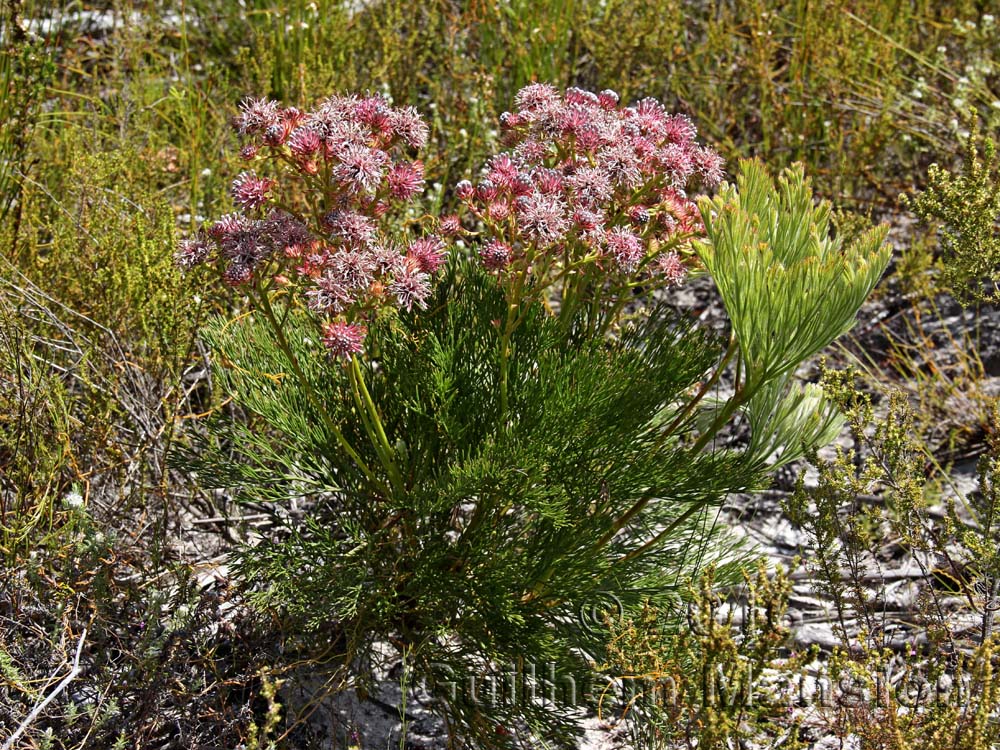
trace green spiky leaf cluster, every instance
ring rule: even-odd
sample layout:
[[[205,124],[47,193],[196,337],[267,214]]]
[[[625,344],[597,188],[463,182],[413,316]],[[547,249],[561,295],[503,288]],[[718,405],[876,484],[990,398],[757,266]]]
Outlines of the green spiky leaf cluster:
[[[701,208],[708,240],[695,244],[699,254],[716,283],[738,339],[749,388],[789,374],[801,363],[815,354],[853,326],[858,309],[881,276],[889,260],[890,250],[885,244],[887,226],[873,227],[845,245],[841,238],[830,236],[830,205],[824,201],[814,205],[811,187],[800,164],[784,171],[775,184],[760,161],[741,160],[736,185],[725,186],[713,200],[704,199]]]
[[[732,323],[734,344],[738,349],[736,393],[721,412],[723,417],[742,408],[752,427],[748,455],[761,466],[770,465],[772,469],[802,457],[807,452],[831,441],[843,426],[835,408],[815,386],[798,387],[789,380],[799,366],[853,326],[859,308],[884,271],[890,256],[885,226],[874,227],[846,242],[839,236],[830,236],[831,208],[827,202],[816,203],[801,164],[785,170],[775,182],[758,160],[740,161],[736,185],[725,185],[714,199],[703,199],[701,207],[707,238],[694,246],[715,282]]]

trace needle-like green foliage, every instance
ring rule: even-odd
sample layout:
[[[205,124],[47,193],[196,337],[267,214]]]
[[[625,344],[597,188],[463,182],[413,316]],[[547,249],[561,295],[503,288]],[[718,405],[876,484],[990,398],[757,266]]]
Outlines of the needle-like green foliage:
[[[848,243],[830,234],[830,206],[827,202],[814,203],[812,191],[800,165],[785,170],[775,183],[759,160],[743,160],[739,165],[736,185],[725,185],[714,199],[703,199],[700,206],[708,238],[693,244],[719,290],[732,323],[734,340],[739,349],[736,391],[716,420],[716,427],[738,409],[743,409],[751,425],[751,436],[748,457],[762,467],[770,463],[772,469],[802,457],[808,450],[831,442],[843,424],[835,409],[815,386],[803,389],[789,383],[796,368],[853,326],[858,309],[884,271],[890,257],[885,225],[867,230]]]
[[[740,161],[736,185],[725,186],[714,199],[702,201],[701,210],[709,240],[695,244],[700,256],[715,281],[732,322],[746,370],[746,387],[752,391],[769,381],[787,376],[803,361],[817,353],[852,326],[858,309],[885,269],[891,252],[885,244],[886,226],[873,228],[846,245],[838,238],[830,236],[830,204],[814,204],[810,185],[800,165],[784,171],[776,185],[759,160]]]
[[[705,451],[693,456],[681,445],[684,429],[666,440],[651,425],[662,410],[679,399],[719,359],[721,348],[713,336],[663,313],[627,329],[612,343],[595,337],[569,346],[562,326],[537,303],[512,338],[509,416],[500,414],[496,353],[500,333],[492,321],[505,310],[505,298],[495,280],[469,265],[442,283],[430,311],[370,330],[381,358],[361,366],[403,475],[404,492],[385,495],[374,490],[320,418],[258,316],[210,327],[205,333],[215,352],[216,382],[261,420],[254,431],[239,422],[216,422],[212,437],[180,460],[207,487],[236,488],[243,499],[306,502],[311,521],[284,540],[269,540],[240,552],[240,573],[256,590],[257,603],[280,610],[307,632],[341,634],[348,659],[369,655],[374,641],[387,639],[408,645],[418,674],[443,697],[458,685],[446,708],[456,732],[498,738],[489,727],[546,721],[549,739],[566,738],[572,708],[589,700],[583,687],[594,677],[580,651],[600,659],[606,632],[601,622],[581,622],[579,613],[612,604],[629,612],[650,601],[675,608],[687,581],[704,561],[725,558],[729,547],[706,514],[727,496],[758,482],[757,470],[738,453]],[[286,323],[287,336],[318,401],[370,466],[378,461],[360,426],[344,368],[332,365],[309,322],[293,315]],[[579,695],[545,708],[523,698],[484,706],[468,693],[470,679],[500,681],[517,663],[579,681]],[[633,506],[645,498],[643,512],[622,523]],[[668,526],[672,532],[651,545],[649,541]],[[493,720],[482,726],[487,708]]]
[[[783,378],[768,384],[750,400],[746,410],[751,429],[751,438],[748,453],[763,465],[768,465],[771,470],[803,458],[810,448],[825,446],[838,436],[843,426],[843,420],[838,410],[824,395],[821,388],[814,384],[787,386]]]

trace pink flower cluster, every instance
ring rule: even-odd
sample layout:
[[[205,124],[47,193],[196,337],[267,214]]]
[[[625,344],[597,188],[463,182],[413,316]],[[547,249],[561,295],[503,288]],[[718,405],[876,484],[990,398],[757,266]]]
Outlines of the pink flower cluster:
[[[714,150],[696,144],[696,129],[687,117],[668,113],[658,101],[648,98],[631,107],[619,107],[619,96],[610,90],[594,93],[571,87],[564,94],[547,84],[532,84],[522,89],[516,97],[517,111],[502,114],[503,141],[510,150],[493,158],[476,186],[465,180],[457,186],[457,197],[486,226],[488,238],[479,251],[484,266],[498,272],[530,257],[529,262],[591,259],[600,265],[604,260],[625,277],[644,271],[672,284],[684,277],[685,269],[675,248],[702,228],[697,208],[686,192],[695,181],[712,188],[723,178],[722,159]]]
[[[241,154],[245,161],[269,161],[273,178],[245,170],[232,182],[231,195],[238,209],[180,243],[175,258],[185,268],[209,261],[217,262],[227,283],[241,286],[257,278],[299,289],[311,309],[323,316],[323,343],[334,356],[348,357],[363,350],[367,319],[386,304],[409,311],[426,306],[433,276],[446,261],[446,242],[434,235],[400,243],[384,219],[394,207],[415,199],[424,189],[424,165],[407,154],[425,145],[429,129],[413,107],[393,108],[382,96],[329,98],[309,113],[265,99],[245,99],[233,126],[243,138]]]

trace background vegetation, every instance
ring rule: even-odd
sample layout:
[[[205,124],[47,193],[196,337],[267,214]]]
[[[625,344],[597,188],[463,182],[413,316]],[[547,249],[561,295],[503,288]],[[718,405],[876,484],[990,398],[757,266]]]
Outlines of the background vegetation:
[[[426,173],[439,176],[426,197],[436,207],[454,206],[452,187],[497,147],[495,124],[519,87],[533,80],[618,91],[626,101],[650,95],[693,118],[703,137],[728,159],[757,154],[773,169],[802,160],[818,192],[842,208],[837,231],[855,233],[872,219],[890,221],[897,252],[878,304],[837,359],[852,359],[861,371],[850,386],[834,381],[855,432],[855,454],[820,466],[820,498],[789,500],[786,514],[832,554],[815,560],[826,597],[861,620],[879,601],[859,560],[871,545],[899,544],[926,561],[922,624],[935,649],[915,657],[927,666],[970,674],[977,691],[960,714],[886,724],[889,715],[839,707],[814,725],[778,725],[761,706],[705,713],[702,683],[690,686],[680,714],[637,704],[637,744],[723,746],[740,735],[767,736],[782,747],[826,733],[862,736],[871,747],[988,747],[997,741],[995,663],[988,635],[997,598],[997,424],[992,411],[1000,358],[987,344],[994,317],[996,239],[997,158],[989,139],[1000,129],[1000,4],[991,1],[701,2],[694,0],[411,0],[59,3],[5,0],[0,18],[0,647],[0,744],[72,668],[78,641],[85,642],[83,668],[17,741],[25,747],[124,747],[309,746],[311,702],[287,686],[324,679],[322,648],[298,642],[279,618],[250,609],[229,585],[222,555],[235,540],[275,534],[295,508],[239,505],[225,494],[201,492],[164,460],[175,445],[187,445],[210,414],[249,424],[212,379],[197,329],[211,312],[241,313],[239,300],[173,268],[171,254],[179,232],[228,210],[228,181],[239,171],[229,123],[239,99],[252,94],[308,106],[329,93],[374,90],[421,109],[433,126]],[[695,584],[697,636],[681,640],[649,621],[621,623],[619,673],[679,672],[753,662],[792,674],[807,662],[789,660],[775,626],[738,641],[700,615],[728,593]],[[825,656],[838,668],[870,675],[891,645],[872,614],[859,634],[846,628]],[[941,503],[951,464],[982,457],[982,477],[963,503]],[[968,600],[980,633],[962,633],[940,606],[942,587]],[[785,589],[756,582],[751,602],[780,608]],[[922,197],[902,206],[897,196],[926,189]],[[981,561],[968,576],[963,560]],[[354,743],[346,726],[337,741]]]

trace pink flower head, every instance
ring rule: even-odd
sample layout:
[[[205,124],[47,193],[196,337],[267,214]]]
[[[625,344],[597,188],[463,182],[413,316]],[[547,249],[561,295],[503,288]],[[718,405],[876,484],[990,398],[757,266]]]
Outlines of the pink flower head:
[[[489,241],[480,249],[479,254],[484,266],[491,271],[498,271],[507,267],[511,260],[513,252],[511,246],[505,243],[495,239]]]
[[[242,214],[228,214],[208,228],[208,234],[218,243],[221,257],[245,269],[234,269],[228,273],[235,279],[242,278],[243,270],[249,275],[254,266],[273,252],[273,242],[266,222],[248,217]],[[242,283],[242,281],[235,281],[231,283]]]
[[[371,253],[366,251],[350,250],[343,250],[329,254],[325,264],[329,269],[330,278],[334,279],[350,291],[358,291],[367,289],[374,280],[375,263]]]
[[[493,158],[490,162],[489,166],[488,179],[502,191],[507,193],[511,190],[514,181],[518,175],[519,171],[517,166],[507,154],[502,154]]]
[[[511,187],[511,194],[518,197],[529,195],[534,192],[535,187],[530,175],[521,173],[512,180]]]
[[[242,214],[232,213],[223,216],[214,222],[207,230],[208,234],[215,240],[220,241],[229,236],[242,232],[248,231],[252,224],[252,220]]]
[[[598,102],[601,107],[606,110],[613,110],[617,107],[620,100],[618,93],[610,89],[605,89],[598,94]]]
[[[655,140],[659,140],[664,137],[668,115],[660,102],[654,98],[648,97],[639,102],[635,108],[635,121],[641,129],[651,136]]]
[[[577,153],[588,153],[596,150],[607,143],[607,139],[602,132],[602,128],[596,126],[591,123],[579,128],[575,133]]]
[[[502,128],[506,130],[515,128],[523,124],[523,120],[521,116],[517,114],[506,111],[499,116],[499,121]]]
[[[688,198],[684,192],[673,188],[667,188],[660,192],[661,204],[666,211],[675,219],[673,230],[686,233],[702,231],[703,227],[700,213],[695,202]]]
[[[403,273],[407,266],[407,261],[405,256],[401,253],[400,248],[390,243],[377,245],[373,250],[372,257],[376,274],[380,276],[392,275],[393,276]]]
[[[499,222],[503,221],[509,217],[511,213],[511,205],[509,201],[505,199],[498,199],[488,204],[486,213],[490,220],[494,222]]]
[[[289,134],[289,129],[285,123],[279,121],[268,126],[265,130],[263,135],[263,139],[267,145],[274,147],[281,146],[286,140]]]
[[[683,115],[671,115],[664,120],[664,137],[668,142],[675,143],[690,143],[697,137],[697,130],[691,120],[687,117]]]
[[[326,263],[329,253],[325,248],[320,252],[315,252],[307,254],[303,259],[302,263],[296,270],[300,276],[316,279],[320,278],[326,265]]]
[[[368,247],[373,243],[376,233],[376,228],[371,219],[364,215],[353,211],[338,210],[330,212],[323,217],[323,227],[329,231],[331,238],[348,247]]]
[[[316,280],[316,286],[306,291],[307,305],[314,311],[326,314],[338,314],[344,311],[353,304],[355,300],[350,290],[345,287],[342,282],[333,275],[328,272]]]
[[[600,211],[594,211],[579,207],[573,212],[573,223],[580,229],[585,232],[592,232],[599,229],[603,225],[604,217]]]
[[[655,143],[645,136],[639,135],[632,135],[630,138],[631,145],[634,150],[636,155],[641,161],[647,172],[655,172],[655,163],[650,158],[656,154],[657,150]],[[654,169],[648,169],[651,163]]]
[[[534,139],[528,139],[517,145],[514,150],[515,157],[525,164],[529,165],[542,163],[551,154],[551,147],[549,143]]]
[[[303,112],[296,107],[290,106],[279,111],[279,119],[285,126],[288,134],[301,124],[305,116]]]
[[[477,199],[487,204],[498,197],[500,190],[490,179],[483,179],[476,188],[475,193]]]
[[[558,90],[549,84],[535,83],[522,88],[515,96],[515,102],[519,109],[523,110],[534,111],[553,105],[558,104],[560,98]]]
[[[361,145],[351,144],[341,148],[337,156],[341,162],[334,169],[331,176],[332,181],[342,185],[352,192],[374,192],[382,180],[383,172],[389,161],[389,157],[384,151]]]
[[[240,113],[236,119],[235,125],[238,132],[242,135],[251,135],[262,133],[270,126],[278,122],[279,114],[279,106],[277,102],[264,98],[257,99],[247,98],[240,103]]]
[[[395,134],[411,147],[417,149],[421,148],[426,144],[429,133],[428,127],[416,109],[412,107],[396,108],[390,113],[390,125]]]
[[[244,171],[237,176],[231,186],[231,194],[235,203],[246,211],[254,211],[265,205],[268,201],[270,188],[274,185],[274,181],[260,177],[249,171]]]
[[[559,195],[547,195],[540,193],[518,198],[517,205],[518,224],[526,237],[542,245],[552,244],[562,240],[570,226],[566,213],[565,205]]]
[[[207,236],[200,232],[194,237],[181,240],[178,245],[174,258],[178,266],[183,269],[188,269],[207,260],[212,250],[212,245]]]
[[[604,169],[613,184],[630,189],[638,187],[642,181],[639,158],[629,143],[620,142],[601,149],[597,156],[598,166]]]
[[[430,293],[429,275],[417,269],[409,266],[398,274],[389,286],[389,292],[395,296],[398,306],[410,313],[415,304],[419,309],[426,309],[426,300]]]
[[[643,246],[639,237],[630,231],[622,227],[615,227],[606,236],[606,240],[609,251],[614,258],[620,270],[627,274],[634,273],[645,255]]]
[[[280,210],[273,210],[264,221],[264,228],[276,250],[283,250],[287,254],[288,248],[303,248],[311,244],[315,239],[309,229],[301,222],[285,212]]]
[[[305,118],[306,122],[325,123],[352,120],[356,117],[356,107],[359,100],[357,96],[332,96],[323,101],[316,109]]]
[[[560,192],[563,188],[563,177],[559,172],[553,169],[537,169],[532,173],[533,181],[539,192],[543,194],[555,194]]]
[[[576,201],[586,206],[598,206],[610,200],[613,190],[608,174],[602,169],[591,167],[582,167],[566,179],[566,184],[571,190]]]
[[[458,215],[454,214],[440,216],[438,229],[441,234],[446,237],[454,237],[461,233],[462,229],[461,221]]]
[[[352,116],[359,122],[380,133],[387,134],[391,133],[391,109],[386,99],[381,95],[374,95],[355,101]]]
[[[313,156],[318,152],[322,145],[322,138],[320,132],[312,126],[305,126],[296,129],[292,132],[287,142],[288,147],[294,155],[305,158]]]
[[[686,274],[686,269],[682,263],[679,255],[675,252],[671,251],[660,256],[656,261],[654,265],[655,272],[665,279],[668,286],[674,286],[680,283],[684,278]]]
[[[223,274],[223,280],[227,285],[235,287],[249,282],[252,277],[253,270],[251,266],[245,263],[239,262],[233,262],[228,265]]]
[[[670,182],[678,186],[684,186],[695,170],[695,160],[690,149],[682,145],[674,143],[668,143],[656,152],[655,161],[658,169],[664,172]]]
[[[438,237],[432,235],[415,240],[408,248],[407,256],[415,262],[420,271],[429,274],[435,273],[445,262],[447,258],[444,242]]]
[[[363,344],[367,331],[363,325],[346,323],[342,321],[336,321],[323,324],[323,343],[332,356],[350,359],[353,355],[362,353],[364,348]]]
[[[723,158],[715,151],[706,147],[702,147],[694,150],[692,154],[695,166],[701,176],[702,180],[706,187],[712,188],[717,186],[722,180],[725,174],[723,166]]]
[[[311,121],[311,123],[322,135],[323,141],[323,154],[328,159],[339,159],[342,152],[350,146],[367,147],[370,137],[359,123],[350,120],[318,121]]]
[[[424,169],[421,161],[399,162],[392,166],[387,175],[387,182],[390,194],[395,199],[404,201],[410,199],[420,193],[424,186]]]
[[[588,108],[580,105],[572,105],[561,108],[556,116],[556,130],[563,136],[574,136],[580,133],[591,125],[591,114]]]
[[[566,90],[565,99],[567,103],[580,105],[595,106],[599,104],[599,96],[591,92],[575,87],[571,87]]]
[[[456,197],[461,200],[469,200],[475,196],[475,189],[472,183],[468,180],[461,180],[456,186],[455,191]]]

